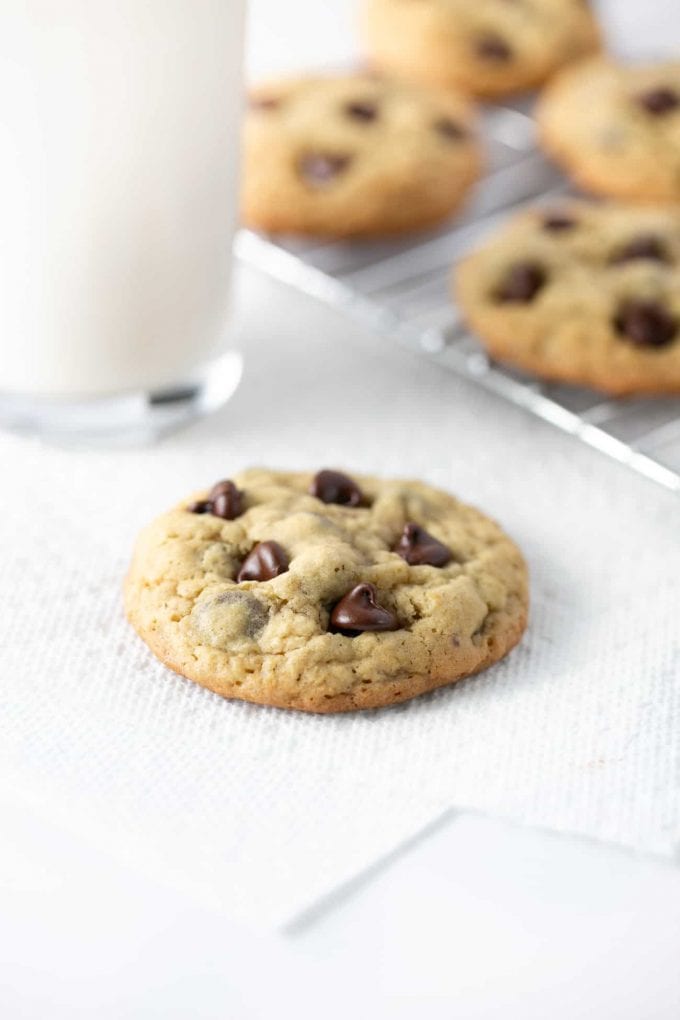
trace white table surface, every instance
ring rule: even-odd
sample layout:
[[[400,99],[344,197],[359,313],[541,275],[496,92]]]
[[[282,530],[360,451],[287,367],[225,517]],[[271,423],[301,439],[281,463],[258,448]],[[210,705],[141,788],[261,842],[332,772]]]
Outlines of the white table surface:
[[[255,1018],[278,1016],[429,1018],[550,1018],[554,1020],[677,1020],[680,1009],[680,870],[604,846],[519,828],[481,817],[446,815],[429,832],[334,895],[290,930],[266,938],[125,866],[7,794],[0,800],[0,1015],[11,1020],[55,1020],[95,1016],[102,1020]],[[375,342],[313,302],[248,272],[243,277],[239,332],[247,357],[244,384],[223,417],[226,427],[263,401],[275,399],[272,371],[281,358],[279,321],[295,324],[285,330],[285,357],[312,381],[318,359],[334,373],[335,392],[353,384],[362,344]],[[252,4],[251,61],[256,70],[286,68],[319,57],[318,32],[324,30],[329,60],[343,60],[350,49],[350,5],[257,0]],[[396,354],[385,369],[396,400],[442,401],[442,384],[436,369]],[[629,28],[634,5],[620,5],[618,25]],[[667,27],[676,0],[655,5],[668,13]]]

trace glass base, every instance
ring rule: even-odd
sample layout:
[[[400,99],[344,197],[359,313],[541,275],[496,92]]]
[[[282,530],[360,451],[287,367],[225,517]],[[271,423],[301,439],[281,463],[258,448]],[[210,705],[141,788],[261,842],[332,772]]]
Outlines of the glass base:
[[[63,445],[89,445],[124,446],[150,443],[200,417],[212,413],[228,401],[239,385],[243,368],[242,355],[235,351],[230,351],[208,366],[200,376],[186,384],[156,391],[132,391],[124,394],[84,398],[73,397],[61,398],[0,392],[0,428]]]

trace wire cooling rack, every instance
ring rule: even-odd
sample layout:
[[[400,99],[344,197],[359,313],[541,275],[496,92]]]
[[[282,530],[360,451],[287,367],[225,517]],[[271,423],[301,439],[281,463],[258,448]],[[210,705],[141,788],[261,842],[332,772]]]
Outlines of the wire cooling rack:
[[[436,231],[396,241],[326,243],[283,238],[272,239],[244,230],[237,237],[237,254],[244,261],[356,317],[412,351],[432,359],[442,367],[464,375],[670,489],[680,491],[680,400],[665,398],[609,400],[591,390],[545,383],[492,361],[465,327],[450,297],[449,281],[451,266],[507,215],[525,203],[552,199],[568,192],[563,176],[542,157],[536,146],[534,122],[523,108],[502,107],[486,110],[487,172],[466,214]]]

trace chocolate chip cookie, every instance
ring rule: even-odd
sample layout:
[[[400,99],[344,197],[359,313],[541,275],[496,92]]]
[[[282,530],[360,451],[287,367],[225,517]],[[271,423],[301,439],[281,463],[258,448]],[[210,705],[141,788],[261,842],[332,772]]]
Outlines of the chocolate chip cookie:
[[[421,83],[447,87],[459,87],[478,96],[495,97],[537,87],[562,66],[600,47],[600,35],[596,21],[585,0],[365,0],[364,24],[368,55],[377,68]]]
[[[680,60],[652,65],[621,65],[601,58],[588,61],[558,76],[543,96],[537,111],[540,137],[545,150],[584,188],[603,195],[639,201],[675,202],[680,200]]]
[[[572,202],[522,213],[501,229],[485,246],[458,266],[455,276],[455,294],[465,317],[492,355],[547,379],[579,383],[614,395],[680,393],[680,209],[606,205]]]
[[[498,526],[481,513],[420,482],[351,478],[333,469],[311,474],[251,470],[184,501],[149,525],[140,535],[125,586],[125,606],[131,623],[155,654],[172,669],[226,697],[315,712],[339,712],[400,702],[479,671],[504,656],[519,641],[527,619],[527,571],[520,552]]]
[[[461,204],[480,171],[480,146],[475,133],[475,114],[468,101],[455,93],[445,94],[362,76],[327,77],[273,82],[259,87],[251,95],[245,130],[245,160],[242,195],[243,217],[249,226],[266,231],[337,237],[389,235],[430,226],[448,217]]]

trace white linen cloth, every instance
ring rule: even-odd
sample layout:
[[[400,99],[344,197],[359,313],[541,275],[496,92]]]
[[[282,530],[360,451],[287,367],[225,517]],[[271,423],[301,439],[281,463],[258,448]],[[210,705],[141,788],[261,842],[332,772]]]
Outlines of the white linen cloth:
[[[0,436],[3,503],[0,519],[0,775],[4,785],[102,846],[257,926],[281,924],[412,836],[448,808],[472,809],[536,826],[577,833],[669,859],[680,844],[680,503],[676,497],[476,387],[360,332],[353,324],[254,274],[244,272],[241,333],[247,347],[244,385],[223,412],[152,448],[123,451],[59,450],[7,435]],[[146,521],[189,492],[252,464],[315,469],[324,466],[425,479],[477,504],[501,521],[525,551],[532,571],[532,613],[529,634],[508,660],[479,677],[397,708],[324,718],[226,701],[180,678],[156,662],[122,617],[120,589],[135,534]]]

